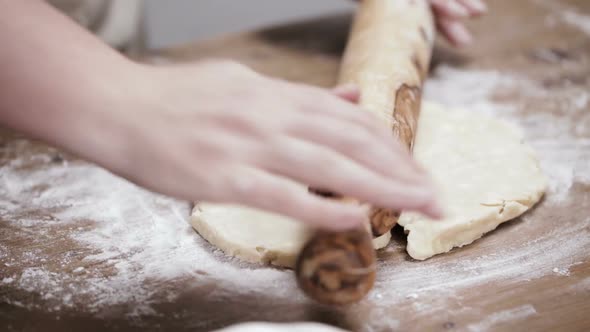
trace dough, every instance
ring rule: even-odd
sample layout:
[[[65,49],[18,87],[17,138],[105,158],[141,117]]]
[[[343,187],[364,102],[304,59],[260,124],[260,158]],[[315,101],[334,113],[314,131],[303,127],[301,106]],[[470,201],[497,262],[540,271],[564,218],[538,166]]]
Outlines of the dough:
[[[245,323],[234,325],[224,329],[215,331],[213,332],[345,332],[344,330],[318,323],[277,323],[255,322],[248,322],[250,323]]]
[[[442,221],[432,221],[425,217],[415,213],[403,213],[398,222],[408,234],[407,250],[411,257],[422,260],[430,257],[470,243],[497,227],[501,223],[520,215],[541,199],[546,187],[546,179],[541,171],[533,150],[523,143],[523,135],[519,129],[507,123],[467,111],[446,109],[436,104],[424,102],[418,128],[414,152],[415,158],[429,170],[440,189],[441,196],[446,215]]]
[[[523,136],[519,129],[507,123],[465,111],[446,109],[439,105],[423,101],[414,150],[414,155],[431,173],[439,187],[446,216],[442,221],[434,221],[415,213],[403,213],[398,222],[408,234],[407,250],[411,257],[422,260],[470,243],[497,227],[501,223],[522,214],[541,198],[546,186],[546,180],[540,169],[532,149],[522,142]],[[294,266],[298,253],[310,235],[304,225],[285,217],[244,207],[201,203],[194,207],[191,224],[205,239],[228,254],[248,261],[290,267]],[[375,249],[385,247],[391,238],[390,232],[374,240]]]
[[[269,264],[293,268],[299,253],[311,234],[310,230],[301,223],[286,217],[271,213],[241,206],[204,203],[199,203],[194,206],[191,221],[192,226],[205,239],[228,255],[234,256],[249,262]],[[373,240],[374,247],[377,249],[385,247],[389,242],[391,235],[389,232]]]

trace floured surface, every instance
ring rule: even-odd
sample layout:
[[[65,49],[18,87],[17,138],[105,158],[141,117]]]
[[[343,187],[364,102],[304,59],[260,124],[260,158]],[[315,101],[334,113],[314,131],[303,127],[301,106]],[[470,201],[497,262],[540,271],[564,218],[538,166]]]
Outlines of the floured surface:
[[[413,258],[421,260],[473,242],[484,234],[496,228],[500,223],[517,217],[535,204],[541,197],[547,185],[533,150],[523,142],[523,133],[513,125],[477,113],[447,108],[433,102],[423,102],[414,152],[415,158],[430,172],[439,188],[442,205],[445,209],[445,218],[435,222],[417,213],[403,213],[398,222],[409,233],[407,251]]]
[[[561,22],[559,8],[547,10],[530,1],[490,0],[490,14],[477,20],[472,27],[478,43],[458,54],[448,49],[437,49],[434,60],[439,65],[427,82],[425,99],[495,117],[523,126],[526,141],[538,152],[541,166],[548,179],[548,192],[541,203],[522,217],[499,226],[494,233],[460,249],[419,262],[407,259],[405,237],[398,227],[389,246],[379,252],[379,271],[374,289],[366,300],[349,308],[331,308],[310,303],[297,288],[292,272],[232,260],[199,237],[188,223],[189,205],[141,190],[100,169],[34,143],[0,132],[0,325],[8,330],[83,331],[141,330],[209,331],[242,321],[319,321],[362,332],[389,331],[491,330],[496,331],[587,330],[590,325],[590,216],[590,111],[588,101],[590,86],[590,47],[586,34],[575,26]],[[237,58],[265,73],[329,87],[334,83],[339,63],[337,57],[345,40],[346,25],[323,18],[314,24],[261,34],[242,36],[158,54],[173,61],[219,56]],[[590,3],[584,0],[575,3],[584,15],[590,14]]]
[[[241,206],[233,205],[199,203],[194,207],[191,219],[191,223],[201,236],[228,255],[237,257],[248,262],[268,264],[293,268],[299,253],[311,235],[311,231],[301,223],[286,217],[271,213]],[[384,248],[388,243],[391,236],[389,232],[373,240],[373,244],[376,249]]]

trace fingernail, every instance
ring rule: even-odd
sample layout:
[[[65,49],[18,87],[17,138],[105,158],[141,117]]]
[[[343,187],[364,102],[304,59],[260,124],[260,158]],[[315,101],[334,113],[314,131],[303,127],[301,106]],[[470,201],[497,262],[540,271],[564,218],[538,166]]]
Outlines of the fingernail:
[[[465,17],[469,16],[469,13],[467,9],[460,4],[454,1],[450,1],[447,5],[447,9],[451,12],[453,16],[461,17]]]

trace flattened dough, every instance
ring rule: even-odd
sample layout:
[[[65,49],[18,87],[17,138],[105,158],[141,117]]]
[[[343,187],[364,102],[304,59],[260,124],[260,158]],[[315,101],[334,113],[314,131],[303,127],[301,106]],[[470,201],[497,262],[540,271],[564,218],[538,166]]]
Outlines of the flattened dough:
[[[311,234],[309,230],[301,223],[283,216],[255,209],[234,205],[228,205],[204,203],[199,203],[194,206],[191,220],[191,224],[201,236],[228,255],[234,256],[246,261],[294,268],[298,254]],[[372,241],[376,249],[384,247],[388,244],[391,237],[389,232]]]
[[[505,122],[461,110],[452,110],[424,101],[421,112],[414,151],[414,157],[430,171],[439,187],[446,216],[443,221],[432,221],[421,215],[413,213],[403,213],[399,221],[408,234],[407,252],[414,258],[421,260],[470,243],[497,227],[501,223],[518,216],[535,204],[542,196],[546,186],[546,180],[540,169],[532,149],[523,143],[523,135],[519,129]],[[248,261],[289,267],[293,267],[298,253],[310,234],[302,224],[278,215],[239,206],[208,204],[201,203],[194,207],[191,224],[205,239],[228,254]],[[387,245],[391,237],[390,232],[374,240],[374,246],[379,249]]]
[[[500,223],[517,217],[539,201],[546,189],[546,179],[541,171],[533,150],[523,142],[523,134],[518,128],[505,122],[467,111],[447,109],[439,105],[425,102],[422,108],[414,150],[414,156],[423,166],[429,170],[439,187],[446,216],[442,221],[432,221],[425,217],[414,213],[403,213],[398,222],[408,234],[407,250],[411,257],[421,260],[473,242],[497,227]]]

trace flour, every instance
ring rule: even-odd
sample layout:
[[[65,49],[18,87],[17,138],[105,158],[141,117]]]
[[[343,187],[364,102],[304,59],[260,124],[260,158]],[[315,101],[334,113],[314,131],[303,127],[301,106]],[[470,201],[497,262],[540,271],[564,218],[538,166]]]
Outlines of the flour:
[[[51,152],[20,156],[0,168],[0,219],[11,227],[14,237],[31,242],[31,248],[19,253],[0,243],[0,262],[5,268],[0,271],[1,287],[17,288],[30,293],[31,297],[11,298],[8,292],[0,292],[0,302],[57,312],[72,307],[100,317],[107,315],[111,307],[123,308],[125,314],[136,319],[148,315],[161,315],[157,308],[163,302],[173,302],[188,290],[172,287],[172,281],[183,280],[185,286],[215,284],[205,296],[222,300],[237,294],[269,296],[281,303],[304,303],[306,299],[297,288],[291,271],[250,265],[228,258],[197,236],[188,223],[189,204],[143,190],[95,166],[77,161],[56,163]],[[504,245],[477,257],[467,255],[458,260],[433,259],[422,262],[400,260],[393,263],[381,261],[375,289],[367,299],[377,306],[372,316],[388,315],[387,320],[364,327],[364,331],[378,331],[398,327],[402,319],[385,310],[383,306],[403,308],[424,314],[447,310],[449,302],[461,307],[461,295],[473,287],[496,281],[521,284],[540,277],[568,278],[571,265],[587,258],[583,249],[590,247],[590,238],[586,233],[590,220],[586,218],[567,230],[556,224],[548,234]],[[545,206],[565,201],[576,183],[588,183],[589,139],[587,127],[590,123],[587,92],[575,89],[551,91],[563,101],[561,117],[528,111],[531,101],[543,105],[546,91],[523,79],[492,71],[464,71],[442,66],[427,83],[424,98],[499,117],[524,125],[528,143],[536,148],[550,183]],[[537,313],[532,306],[523,306],[495,313],[469,328],[479,330],[515,319],[522,319]],[[528,102],[521,99],[505,103],[493,101],[506,89],[526,94]],[[510,230],[524,234],[536,228],[534,218],[528,214]],[[2,149],[26,150],[29,141],[15,140]],[[395,241],[381,255],[403,252],[402,244]],[[60,244],[73,249],[65,252],[54,252],[49,249]],[[29,164],[43,164],[42,168],[33,172],[26,169]],[[43,211],[40,215],[28,211]],[[477,309],[462,307],[465,311]]]
[[[590,36],[590,16],[580,14],[572,10],[567,10],[562,12],[562,17],[565,22],[579,29]]]
[[[189,204],[154,194],[139,188],[99,168],[83,163],[73,163],[66,166],[52,166],[40,171],[26,174],[26,178],[6,167],[1,170],[0,177],[4,189],[9,188],[1,197],[12,197],[31,208],[42,208],[65,207],[62,211],[54,212],[48,218],[29,219],[24,215],[14,219],[14,214],[4,210],[3,217],[22,229],[38,232],[41,237],[46,229],[53,224],[75,224],[84,220],[92,220],[97,223],[93,229],[73,227],[69,236],[82,245],[93,249],[96,253],[85,256],[83,260],[76,263],[86,265],[69,268],[71,261],[66,255],[61,261],[65,271],[57,272],[35,267],[26,269],[19,275],[12,276],[25,291],[38,291],[45,301],[60,296],[69,299],[51,308],[58,309],[62,306],[71,306],[87,296],[94,298],[87,310],[97,312],[112,305],[131,302],[137,304],[131,315],[152,314],[151,299],[156,293],[146,282],[152,279],[169,280],[181,277],[191,277],[203,279],[199,271],[205,271],[213,276],[221,276],[219,282],[223,283],[232,282],[230,286],[256,292],[272,289],[278,295],[293,291],[294,285],[287,287],[292,282],[290,273],[269,268],[245,268],[219,260],[219,255],[212,254],[207,244],[197,236],[187,223]],[[21,258],[21,264],[38,265],[42,257],[32,252],[25,252]],[[99,261],[113,269],[113,275],[95,275],[94,263]],[[30,198],[30,189],[53,178],[52,186]],[[80,288],[67,288],[78,282]]]
[[[590,16],[578,13],[580,12],[575,7],[569,6],[567,4],[550,0],[533,0],[536,4],[544,7],[553,11],[559,20],[583,32],[588,35],[590,35]],[[555,18],[550,16],[545,19],[547,24],[548,19],[553,22],[546,25],[549,27],[555,26]]]
[[[557,274],[563,276],[569,276],[570,274],[570,272],[568,268],[559,268],[557,267],[552,270],[552,271]]]
[[[485,318],[480,322],[475,324],[470,325],[467,327],[469,331],[485,331],[499,324],[511,321],[513,320],[524,319],[537,314],[536,310],[533,306],[529,305],[524,305],[518,307],[507,310],[500,311],[489,316]]]

